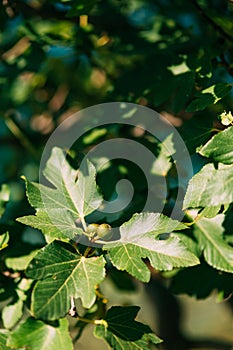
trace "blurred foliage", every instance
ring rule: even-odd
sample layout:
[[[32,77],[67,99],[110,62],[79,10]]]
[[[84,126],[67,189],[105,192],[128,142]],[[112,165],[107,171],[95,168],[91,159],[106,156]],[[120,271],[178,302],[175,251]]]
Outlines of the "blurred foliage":
[[[195,153],[196,147],[205,143],[216,130],[223,128],[218,119],[220,114],[233,109],[231,86],[233,82],[233,2],[229,0],[88,0],[3,0],[0,7],[0,160],[0,182],[3,186],[0,193],[2,245],[8,231],[10,239],[1,253],[1,263],[4,272],[0,277],[0,301],[9,299],[16,303],[20,272],[13,272],[10,265],[4,265],[3,260],[7,257],[10,261],[29,254],[44,245],[45,241],[41,233],[15,222],[15,218],[32,213],[24,193],[24,185],[20,178],[22,174],[34,181],[38,180],[40,158],[46,141],[58,125],[72,114],[86,107],[105,102],[116,101],[131,102],[150,107],[165,116],[180,132],[191,154]],[[111,220],[123,222],[142,207],[146,190],[146,182],[141,171],[132,164],[119,160],[112,163],[99,174],[97,179],[103,189],[105,198],[109,200],[115,197],[115,183],[123,178],[128,178],[136,189],[133,203],[126,213]],[[77,163],[92,146],[105,139],[126,136],[141,142],[157,154],[162,146],[158,144],[147,135],[138,133],[136,129],[112,125],[105,128],[95,130],[83,136],[74,147]],[[207,274],[213,274],[213,282],[203,291],[193,291],[192,285],[186,286],[184,282],[188,270],[179,273],[173,283],[172,289],[205,298],[214,288],[226,283],[225,274],[215,279],[213,270],[204,266],[190,268],[193,278],[205,280]],[[174,191],[172,167],[166,175],[170,188],[166,210],[169,212]],[[202,164],[199,158],[194,156],[194,170],[199,170]],[[8,199],[10,190],[10,198],[5,211],[5,203]],[[116,275],[109,273],[112,280],[116,279]]]

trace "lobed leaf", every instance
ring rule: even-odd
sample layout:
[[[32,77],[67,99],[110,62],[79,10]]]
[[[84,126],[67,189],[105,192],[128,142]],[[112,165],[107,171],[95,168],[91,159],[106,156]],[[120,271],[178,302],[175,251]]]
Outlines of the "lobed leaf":
[[[155,335],[148,326],[134,320],[140,308],[136,306],[121,307],[117,306],[113,306],[108,310],[103,323],[95,328],[94,334],[96,337],[104,339],[114,350],[149,350],[151,344],[157,345],[163,341]]]
[[[158,270],[171,270],[175,267],[193,266],[199,263],[198,258],[192,253],[188,249],[178,237],[179,236],[172,235],[167,239],[156,239],[157,236],[163,233],[169,233],[175,230],[179,230],[187,228],[184,224],[160,214],[154,213],[143,213],[139,214],[136,214],[127,222],[120,227],[121,240],[111,243],[105,245],[103,249],[107,249],[110,258],[113,264],[117,269],[126,271],[138,279],[144,282],[148,282],[150,278],[150,271],[142,259],[148,258],[152,266]]]
[[[32,303],[31,307],[32,313],[37,318],[53,320],[66,315],[70,307],[70,297],[81,298],[83,307],[88,308],[92,306],[96,299],[95,288],[97,284],[101,283],[105,276],[105,268],[104,270],[105,261],[103,257],[86,258],[77,254],[69,244],[57,241],[53,241],[52,243],[44,247],[34,258],[29,265],[26,271],[27,276],[33,279],[38,279],[32,294]]]
[[[36,210],[36,216],[27,216],[16,219],[17,221],[41,230],[44,234],[53,238],[57,238],[65,240],[73,238],[76,234],[82,234],[82,230],[76,227],[75,222],[79,217],[82,221],[85,216],[97,209],[101,203],[102,198],[98,191],[95,180],[96,174],[95,168],[88,160],[83,162],[79,170],[78,179],[76,183],[77,171],[72,168],[66,160],[64,152],[55,146],[45,168],[44,175],[54,188],[31,182],[25,179],[27,192],[28,201]]]

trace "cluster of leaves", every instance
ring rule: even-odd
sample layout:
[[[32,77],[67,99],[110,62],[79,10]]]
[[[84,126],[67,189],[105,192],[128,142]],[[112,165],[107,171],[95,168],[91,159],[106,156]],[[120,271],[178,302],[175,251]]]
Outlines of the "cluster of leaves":
[[[231,63],[233,43],[231,17],[233,13],[233,2],[222,0],[160,0],[156,2],[134,0],[118,2],[114,0],[66,1],[23,1],[4,2],[0,9],[1,49],[0,76],[1,106],[0,133],[2,141],[0,148],[0,180],[3,185],[0,192],[1,250],[0,299],[3,303],[0,339],[0,349],[70,349],[90,322],[95,326],[94,335],[105,340],[112,349],[147,349],[162,342],[147,325],[134,321],[140,308],[115,306],[107,309],[105,297],[100,294],[101,282],[110,277],[113,270],[126,275],[129,283],[134,279],[149,283],[152,269],[162,276],[164,271],[173,271],[169,289],[173,293],[184,293],[204,299],[216,289],[220,300],[231,295],[233,282],[232,213],[233,126],[231,89],[233,72]],[[171,158],[176,151],[171,135],[160,144],[145,134],[138,137],[134,129],[113,125],[98,129],[85,135],[75,144],[68,158],[62,149],[54,148],[44,171],[46,185],[38,184],[37,171],[44,143],[48,136],[67,116],[84,107],[113,100],[134,102],[162,111],[177,126],[193,158],[196,173],[190,181],[184,197],[183,208],[185,218],[182,223],[168,217],[176,197],[178,184]],[[89,162],[77,173],[76,161],[79,150],[85,153],[96,143],[112,137],[133,137],[148,147],[158,157],[152,168],[153,175],[167,178],[168,192],[164,213],[141,213],[145,198],[146,184],[140,171],[131,164],[120,161],[113,163],[96,176],[95,166]],[[101,188],[105,199],[110,200],[115,196],[115,182],[125,177],[131,179],[136,190],[134,198],[127,210],[105,218],[98,210],[102,202]],[[111,240],[90,241],[86,227],[91,222],[106,223],[119,228]],[[77,319],[76,334],[71,340],[68,313]],[[27,201],[19,178],[21,174],[25,174]],[[73,302],[81,299],[82,307],[76,311]],[[217,118],[221,114],[221,124]]]

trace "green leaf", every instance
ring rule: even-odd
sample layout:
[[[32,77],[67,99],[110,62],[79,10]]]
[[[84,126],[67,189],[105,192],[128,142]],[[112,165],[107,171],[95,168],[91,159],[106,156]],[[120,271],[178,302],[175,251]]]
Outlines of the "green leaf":
[[[34,257],[26,271],[28,277],[39,280],[34,287],[32,295],[32,303],[31,307],[33,315],[39,318],[53,320],[63,316],[67,313],[70,307],[70,297],[81,298],[82,303],[84,308],[90,308],[94,303],[96,298],[95,287],[97,284],[101,283],[105,275],[105,268],[104,270],[105,261],[103,257],[98,257],[86,258],[80,255],[72,249],[71,245],[61,242],[55,241],[45,247]]]
[[[5,328],[11,328],[19,321],[22,316],[23,312],[23,301],[19,299],[16,303],[5,306],[2,311],[2,317],[3,323]]]
[[[61,149],[54,147],[51,156],[47,163],[44,173],[45,177],[59,190],[59,194],[63,193],[69,204],[73,207],[75,211],[77,210],[80,217],[83,218],[98,208],[102,201],[102,198],[97,189],[95,180],[96,176],[96,171],[94,166],[89,160],[82,162],[78,172],[71,168],[69,164],[65,158],[63,151]],[[77,184],[75,181],[78,175],[78,179]]]
[[[148,258],[152,266],[158,270],[170,270],[174,267],[192,266],[200,263],[196,256],[189,251],[178,237],[179,236],[172,235],[167,239],[159,239],[159,235],[163,233],[169,233],[175,230],[179,230],[187,228],[184,224],[157,213],[143,213],[139,214],[136,214],[127,222],[120,227],[121,240],[104,245],[104,249],[107,249],[111,260],[113,264],[117,269],[126,271],[138,279],[144,282],[148,282],[150,278],[150,271],[142,259]]]
[[[171,158],[171,156],[175,153],[174,144],[172,139],[174,135],[170,134],[160,145],[160,150],[159,154],[157,158],[153,163],[151,173],[157,175],[166,176],[168,172],[172,165]]]
[[[157,345],[162,342],[151,330],[148,326],[138,322],[134,320],[140,308],[136,306],[123,307],[115,306],[108,310],[102,324],[97,326],[94,332],[94,335],[99,338],[105,339],[106,342],[110,345],[112,349],[117,350],[149,350],[151,344]]]
[[[227,165],[219,164],[218,169],[214,168],[214,164],[206,164],[189,182],[183,205],[183,209],[191,208],[208,207],[215,207],[219,205],[233,203],[233,193],[232,189],[233,183],[233,165]]]
[[[84,233],[82,229],[76,227],[74,218],[67,210],[63,209],[55,209],[45,210],[39,209],[36,216],[34,215],[25,216],[17,219],[17,221],[22,223],[26,225],[32,226],[32,227],[40,230],[46,235],[53,238],[58,238],[66,241],[73,238],[75,235]]]
[[[25,278],[23,278],[17,285],[16,291],[18,300],[13,303],[5,306],[2,311],[2,320],[5,328],[10,328],[14,327],[16,323],[20,320],[23,314],[23,303],[26,299],[27,298],[26,293],[30,287],[32,281]]]
[[[31,350],[54,350],[61,349],[72,350],[73,348],[71,339],[69,334],[68,327],[68,321],[65,319],[61,319],[57,321],[54,325],[47,324],[39,320],[36,320],[32,318],[28,318],[25,322],[21,323],[11,334],[9,338],[8,345],[14,348],[24,347]]]
[[[217,205],[219,206],[206,207],[199,213],[198,214],[199,217],[213,218],[214,217],[218,214],[221,208],[221,205]]]
[[[36,216],[30,216],[18,218],[17,221],[41,230],[45,234],[54,238],[67,239],[71,239],[77,234],[82,234],[82,230],[76,227],[75,222],[79,217],[82,221],[85,216],[91,213],[98,208],[102,200],[102,198],[97,189],[95,180],[96,174],[95,168],[88,160],[82,163],[78,173],[78,180],[76,183],[77,171],[72,168],[67,161],[62,150],[55,147],[45,167],[44,174],[47,179],[56,189],[48,187],[41,184],[31,183],[25,179],[29,203],[36,209]]]
[[[1,218],[5,211],[5,206],[6,204],[9,200],[10,196],[10,192],[9,187],[5,184],[3,184],[0,191],[0,218]]]
[[[3,350],[10,350],[10,349],[7,345],[7,340],[9,335],[9,331],[4,329],[0,329],[0,349]]]
[[[225,298],[229,297],[232,292],[233,279],[233,275],[219,271],[213,268],[204,262],[200,265],[181,270],[172,278],[171,285],[170,287],[172,292],[178,294],[187,294],[193,297],[200,299],[206,298],[215,290]]]
[[[211,158],[216,161],[219,162],[226,164],[232,164],[233,162],[233,126],[231,126],[215,135],[198,151],[201,155],[206,157]]]
[[[196,93],[195,98],[189,105],[186,110],[188,112],[193,112],[200,111],[204,109],[208,106],[216,103],[220,100],[230,92],[232,87],[230,84],[221,83],[217,83],[219,84],[213,85],[201,91]]]
[[[203,251],[204,257],[207,263],[213,267],[219,270],[227,272],[233,273],[233,248],[224,241],[223,236],[224,231],[223,222],[226,215],[220,214],[213,218],[210,219],[206,218],[202,218],[196,221],[193,227],[193,233],[196,238],[198,242],[199,250]],[[191,218],[195,217],[195,214],[189,211],[188,216]]]
[[[9,233],[7,232],[5,233],[0,235],[0,250],[1,250],[7,247],[8,246],[9,238]]]
[[[25,270],[29,263],[34,257],[37,254],[38,250],[33,250],[35,251],[31,251],[28,255],[24,255],[17,257],[8,257],[5,259],[5,263],[8,268],[18,271],[22,271]]]

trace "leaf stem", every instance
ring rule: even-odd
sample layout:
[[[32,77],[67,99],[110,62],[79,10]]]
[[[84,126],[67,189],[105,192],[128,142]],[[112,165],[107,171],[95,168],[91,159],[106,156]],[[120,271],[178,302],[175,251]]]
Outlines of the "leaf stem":
[[[87,227],[84,217],[80,217],[81,222],[84,229],[85,232],[87,229]]]
[[[84,255],[85,259],[88,255],[92,250],[92,249],[93,248],[89,247],[85,250]]]
[[[75,318],[79,321],[90,324],[98,325],[105,324],[106,322],[106,321],[102,319],[98,319],[96,320],[84,318],[85,317],[76,316]]]

